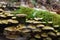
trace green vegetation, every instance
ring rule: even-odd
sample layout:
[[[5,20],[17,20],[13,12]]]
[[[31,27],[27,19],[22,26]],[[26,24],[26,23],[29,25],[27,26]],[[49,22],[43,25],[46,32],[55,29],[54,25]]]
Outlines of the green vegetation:
[[[48,21],[52,21],[53,23],[53,25],[60,25],[60,15],[48,12],[49,11],[45,11],[39,10],[40,11],[36,10],[32,9],[33,8],[24,7],[20,7],[20,9],[14,11],[14,14],[19,14],[17,13],[23,14],[27,14],[27,19],[33,18],[32,19],[35,17],[39,18],[43,18],[42,22],[43,21],[48,22]]]
[[[46,11],[39,11],[36,13],[36,17],[37,17],[41,18],[39,17],[43,18],[44,21],[52,21],[53,16],[50,12]]]
[[[53,17],[53,23],[56,25],[60,25],[60,15],[56,14],[54,14]]]
[[[28,15],[27,18],[33,18],[33,15],[32,14],[36,11],[34,9],[30,8],[26,7],[28,8],[24,7],[20,7],[20,9],[19,9],[15,11],[14,10],[15,15],[18,13],[23,14],[27,14]]]

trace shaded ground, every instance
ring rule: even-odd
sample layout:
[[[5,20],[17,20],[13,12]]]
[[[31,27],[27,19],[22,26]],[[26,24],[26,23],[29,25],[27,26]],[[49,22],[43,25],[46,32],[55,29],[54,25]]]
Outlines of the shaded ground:
[[[4,37],[5,36],[0,36],[0,40],[10,40]]]
[[[0,35],[0,40],[12,40],[14,39],[9,39],[5,38],[5,36],[4,35]],[[26,38],[19,37],[14,40],[26,40]]]

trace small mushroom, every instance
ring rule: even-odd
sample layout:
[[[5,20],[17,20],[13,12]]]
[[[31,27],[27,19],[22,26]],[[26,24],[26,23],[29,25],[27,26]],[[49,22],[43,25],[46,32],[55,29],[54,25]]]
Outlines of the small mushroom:
[[[0,24],[2,24],[2,21],[0,19]]]
[[[18,23],[18,21],[17,20],[13,20],[12,24],[13,23]]]
[[[41,30],[39,29],[35,29],[31,31],[35,32],[41,32]]]
[[[7,16],[15,16],[12,14],[7,14]]]
[[[33,24],[40,24],[42,22],[38,21],[33,21]]]
[[[22,24],[20,24],[15,28],[19,31],[22,29],[28,28],[24,25]]]
[[[38,21],[38,20],[42,20],[44,18],[33,18]]]
[[[26,20],[26,23],[33,23],[34,20]]]
[[[47,23],[51,24],[54,22],[50,21]]]
[[[6,18],[6,16],[4,15],[0,15],[0,17]]]
[[[24,14],[16,14],[17,17],[26,17],[28,15]]]
[[[18,23],[18,21],[16,20],[9,19],[8,22],[11,23]]]
[[[0,13],[1,16],[3,13]]]
[[[54,28],[49,26],[45,26],[45,27],[41,29],[45,30],[54,30]]]
[[[31,38],[30,40],[37,40],[35,38]]]
[[[0,12],[3,12],[2,8],[1,10],[0,8]]]
[[[14,27],[8,27],[3,30],[12,31],[16,31],[16,28]]]
[[[46,24],[46,22],[41,22],[42,24]]]
[[[59,28],[59,25],[54,25],[53,27],[55,28]]]
[[[19,36],[17,35],[6,35],[6,38],[10,39],[13,40],[11,39],[15,39]]]
[[[45,37],[44,38],[49,36],[45,33],[43,33],[42,32],[41,37]]]
[[[16,17],[12,17],[12,19],[16,19]]]
[[[31,31],[32,30],[26,29],[22,29],[23,34],[24,33],[27,33]]]
[[[0,21],[4,24],[8,24],[8,22],[9,21],[5,20]]]
[[[47,38],[43,38],[43,40],[52,40],[52,38],[48,37]]]
[[[55,36],[57,35],[53,32],[48,32],[48,35],[51,36],[57,37]]]
[[[41,38],[41,37],[38,33],[37,35],[36,33],[35,38]]]
[[[41,24],[40,24],[36,26],[39,28],[43,28],[45,26]]]
[[[57,32],[57,36],[59,36],[60,38],[60,32]]]
[[[33,25],[28,25],[27,28],[34,29],[35,29],[37,28]]]

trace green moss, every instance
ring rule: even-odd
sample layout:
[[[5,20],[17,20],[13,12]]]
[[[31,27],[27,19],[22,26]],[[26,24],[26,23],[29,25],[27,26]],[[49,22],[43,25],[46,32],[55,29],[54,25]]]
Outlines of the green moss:
[[[21,8],[15,11],[14,10],[14,14],[20,13],[21,14],[27,14],[28,15],[27,18],[33,18],[33,15],[31,14],[33,14],[35,10],[31,8],[26,7],[28,8],[24,7],[19,7]]]
[[[38,10],[40,11],[36,10],[32,9],[33,8],[24,7],[20,6],[20,9],[19,9],[15,11],[14,10],[14,14],[19,14],[17,13],[23,14],[27,14],[27,19],[36,17],[43,18],[42,22],[43,21],[47,21],[45,22],[52,21],[54,26],[55,25],[57,25],[55,24],[60,25],[60,15],[56,14],[53,14],[47,11]]]
[[[36,13],[36,17],[41,17],[46,21],[47,20],[48,21],[52,21],[53,16],[50,12],[44,11],[39,11]]]
[[[53,20],[53,24],[56,25],[60,25],[60,15],[56,14],[54,14],[53,17],[54,17]]]

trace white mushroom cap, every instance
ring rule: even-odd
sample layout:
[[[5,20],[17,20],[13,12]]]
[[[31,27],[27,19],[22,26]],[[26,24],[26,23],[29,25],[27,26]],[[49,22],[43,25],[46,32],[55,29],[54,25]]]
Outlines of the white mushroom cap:
[[[54,28],[52,27],[46,26],[42,29],[45,30],[54,30]]]

